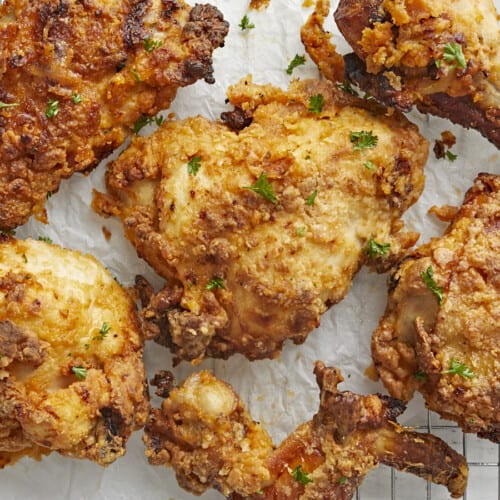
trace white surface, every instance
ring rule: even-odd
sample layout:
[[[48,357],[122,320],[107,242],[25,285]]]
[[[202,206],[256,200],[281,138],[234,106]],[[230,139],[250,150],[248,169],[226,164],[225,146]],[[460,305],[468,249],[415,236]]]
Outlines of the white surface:
[[[318,391],[312,374],[313,362],[318,359],[341,368],[346,379],[343,387],[358,392],[385,392],[382,385],[367,380],[362,373],[370,363],[369,348],[370,337],[385,306],[386,296],[385,277],[363,271],[356,277],[348,297],[323,316],[321,327],[301,346],[287,345],[278,361],[250,362],[238,355],[227,361],[206,361],[196,369],[212,368],[218,376],[230,382],[248,405],[253,417],[266,425],[277,443],[302,422],[310,418],[316,410]],[[248,1],[212,0],[232,26],[225,47],[217,50],[214,57],[216,83],[210,86],[202,82],[180,91],[171,109],[181,117],[198,114],[215,118],[228,107],[224,104],[226,87],[251,72],[256,83],[272,83],[286,89],[291,77],[284,72],[295,54],[305,54],[298,31],[312,9],[303,8],[301,0],[272,0],[269,8],[261,12],[248,11]],[[188,499],[193,497],[177,487],[172,472],[164,467],[154,467],[147,464],[139,431],[129,442],[127,455],[105,469],[91,463],[64,458],[55,453],[39,462],[26,459],[0,472],[1,488],[0,498],[10,500],[145,499],[149,500]],[[101,219],[90,208],[93,187],[102,190],[104,168],[102,164],[88,177],[77,175],[63,183],[60,191],[48,201],[49,225],[31,222],[16,232],[19,237],[45,235],[62,245],[95,254],[124,284],[132,284],[136,273],[152,278],[153,274],[124,239],[119,221]],[[420,243],[441,232],[445,226],[426,212],[431,205],[460,204],[464,193],[478,172],[487,171],[500,174],[499,152],[476,132],[469,132],[442,120],[412,113],[410,117],[433,144],[443,130],[450,130],[457,136],[457,145],[451,150],[459,156],[454,163],[429,157],[425,192],[419,202],[407,215],[408,227],[422,232]],[[471,471],[470,499],[495,500],[498,494],[494,467],[487,470],[475,469]],[[361,491],[363,499],[390,498],[389,470],[382,468],[367,479]],[[171,356],[166,349],[151,344],[147,346],[145,360],[150,376],[158,369],[172,369]],[[425,481],[413,478],[407,487],[397,489],[397,499],[418,498],[427,498]],[[401,421],[426,422],[421,399],[417,397]],[[307,64],[296,69],[293,76],[301,78],[318,76],[313,63],[308,59]],[[237,26],[245,13],[255,25],[255,29],[243,32]],[[182,380],[193,368],[184,363],[173,371]],[[433,487],[433,499],[449,498],[445,489]],[[103,236],[103,225],[112,231],[112,238],[108,243]],[[219,494],[212,492],[205,495],[204,499],[221,499]],[[477,449],[491,449],[491,444],[481,441]],[[335,30],[330,16],[329,29]]]

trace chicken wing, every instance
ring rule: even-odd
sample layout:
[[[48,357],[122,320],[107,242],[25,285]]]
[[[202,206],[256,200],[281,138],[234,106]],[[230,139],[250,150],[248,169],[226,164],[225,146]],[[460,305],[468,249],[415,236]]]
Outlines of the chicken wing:
[[[355,53],[345,57],[346,77],[387,105],[407,112],[415,104],[420,111],[446,118],[467,128],[475,128],[494,144],[500,148],[500,34],[495,7],[492,0],[470,0],[464,1],[426,0],[422,1],[406,0],[340,0],[335,16],[336,23]]]
[[[105,466],[124,454],[126,442],[131,432],[144,425],[149,409],[142,358],[143,343],[135,304],[105,268],[93,258],[40,241],[29,240],[23,241],[2,235],[0,243],[0,466],[12,463],[24,456],[39,457],[52,451],[76,458],[87,458]]]
[[[178,87],[189,85],[202,78],[213,83],[211,51],[222,45],[228,26],[217,9],[209,5],[188,6],[183,0],[84,1],[70,0],[4,0],[0,5],[0,229],[7,230],[24,223],[33,213],[44,219],[44,204],[47,194],[57,191],[60,181],[75,172],[89,170],[157,112],[170,106]]]
[[[278,500],[316,499],[329,500],[349,500],[366,474],[381,462],[446,486],[453,497],[462,496],[466,485],[468,473],[466,460],[438,438],[429,434],[416,433],[397,424],[395,419],[404,409],[404,404],[389,397],[375,395],[361,396],[347,391],[339,392],[336,385],[343,380],[339,371],[317,362],[314,370],[321,391],[319,411],[312,420],[300,426],[275,450],[267,433],[260,425],[253,422],[233,389],[206,371],[192,375],[178,388],[172,388],[160,409],[152,409],[145,431],[146,454],[151,464],[165,464],[173,468],[180,485],[192,493],[199,494],[212,487],[235,500],[243,498]]]
[[[200,360],[206,355],[225,358],[236,352],[253,359],[277,356],[286,338],[300,344],[319,323],[320,314],[347,294],[353,276],[364,261],[385,270],[395,257],[415,242],[416,234],[402,233],[401,214],[421,195],[424,179],[422,171],[428,152],[428,144],[402,115],[386,116],[386,110],[345,94],[328,81],[306,80],[293,82],[287,92],[269,85],[256,85],[247,77],[229,90],[229,99],[236,109],[222,116],[228,126],[199,117],[166,123],[150,138],[136,138],[130,147],[110,166],[107,175],[108,196],[98,196],[95,205],[100,213],[120,215],[127,235],[139,253],[167,282],[165,289],[153,297],[143,292],[147,306],[143,312],[148,337],[155,337],[170,346],[178,360]]]
[[[391,279],[387,308],[372,339],[372,353],[376,368],[383,382],[394,397],[409,400],[417,389],[423,394],[428,407],[448,419],[455,420],[467,432],[474,432],[495,442],[500,442],[500,235],[500,176],[481,174],[466,195],[463,205],[453,218],[445,234],[418,248],[399,264]]]

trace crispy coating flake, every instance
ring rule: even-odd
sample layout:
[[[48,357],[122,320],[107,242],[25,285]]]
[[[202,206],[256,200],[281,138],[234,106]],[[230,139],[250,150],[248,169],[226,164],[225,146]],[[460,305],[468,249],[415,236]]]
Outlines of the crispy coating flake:
[[[312,420],[299,426],[278,448],[273,449],[270,438],[264,429],[252,421],[232,388],[206,371],[191,375],[182,385],[172,390],[160,409],[153,409],[145,429],[145,440],[149,462],[156,465],[164,464],[173,468],[181,487],[199,495],[209,488],[214,488],[235,500],[244,498],[278,500],[319,499],[327,500],[350,499],[366,474],[380,462],[447,486],[452,497],[461,497],[466,485],[468,472],[465,459],[438,438],[429,434],[417,433],[398,425],[395,418],[404,410],[404,403],[389,397],[376,395],[362,396],[347,391],[338,392],[336,385],[343,380],[339,371],[316,362],[315,372],[321,392],[319,410]]]
[[[178,359],[198,361],[206,355],[224,358],[238,351],[251,359],[277,356],[286,338],[300,344],[319,323],[321,313],[345,297],[354,275],[364,261],[385,270],[403,250],[415,243],[416,234],[402,232],[401,214],[421,195],[424,179],[422,171],[428,152],[428,144],[402,115],[386,116],[385,109],[345,94],[328,81],[307,80],[293,82],[287,92],[269,85],[255,85],[248,77],[229,89],[229,99],[236,109],[222,117],[230,127],[199,117],[165,123],[152,137],[135,139],[130,147],[110,166],[107,175],[108,196],[97,197],[96,206],[103,214],[120,214],[127,235],[141,255],[168,281],[163,291],[145,301],[150,304],[142,311],[150,336],[170,346]],[[371,239],[391,245],[388,253],[369,258],[365,249]],[[351,131],[374,136],[373,146],[356,152]]]
[[[451,2],[440,0],[341,0],[335,13],[335,21],[355,53],[346,57],[346,76],[387,105],[407,111],[415,104],[422,111],[449,119],[468,128],[475,128],[494,144],[500,148],[500,33],[495,6],[492,0],[458,0]]]
[[[445,234],[416,249],[396,269],[390,281],[391,285],[386,311],[372,339],[372,353],[376,368],[385,385],[393,396],[407,401],[417,389],[423,394],[428,407],[448,419],[457,421],[464,431],[476,433],[495,442],[500,442],[500,286],[500,176],[480,174],[466,196],[462,207],[454,216],[451,211],[452,221]],[[422,272],[429,276],[428,268],[432,269],[434,285],[442,290],[442,302],[438,303],[435,287],[424,282]]]
[[[145,375],[142,359],[143,340],[140,333],[136,308],[130,297],[95,258],[39,241],[29,240],[23,241],[3,236],[0,247],[0,466],[9,464],[26,455],[37,458],[52,451],[76,458],[87,458],[105,466],[124,454],[126,442],[131,432],[144,425],[149,407],[145,386]]]
[[[209,5],[189,6],[181,0],[86,1],[68,0],[4,0],[0,7],[0,229],[10,229],[25,222],[33,213],[44,219],[43,207],[47,193],[57,191],[60,181],[75,172],[88,170],[123,142],[141,117],[155,115],[158,111],[169,107],[178,87],[189,85],[200,79],[213,83],[211,51],[222,45],[228,26],[217,9]]]

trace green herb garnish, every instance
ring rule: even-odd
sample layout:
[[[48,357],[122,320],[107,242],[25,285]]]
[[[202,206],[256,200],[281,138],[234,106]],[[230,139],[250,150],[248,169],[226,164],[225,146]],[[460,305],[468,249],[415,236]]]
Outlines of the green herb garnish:
[[[206,289],[209,290],[220,289],[224,289],[225,287],[224,280],[221,278],[216,277],[209,280],[206,286]]]
[[[457,43],[453,42],[445,45],[443,51],[443,60],[454,67],[466,68],[467,64],[461,45]]]
[[[251,190],[270,201],[274,204],[276,204],[278,200],[274,192],[265,172],[262,172],[257,180],[253,185],[249,186],[244,186],[243,189],[247,189]]]
[[[45,114],[47,118],[54,118],[59,112],[59,101],[55,99],[49,99],[46,109]]]
[[[362,131],[358,132],[350,132],[350,140],[353,145],[353,151],[361,151],[365,149],[374,148],[377,144],[378,140],[377,136],[373,135],[371,131]]]
[[[343,476],[339,479],[338,483],[341,484],[346,484],[347,482],[347,477]]]
[[[104,340],[104,339],[109,332],[110,330],[110,326],[107,322],[103,322],[103,323],[99,331],[98,335],[97,335],[92,339],[97,340]]]
[[[297,53],[289,64],[287,69],[286,72],[289,76],[290,75],[292,74],[294,69],[300,65],[304,65],[306,60],[304,55],[299,55]]]
[[[445,155],[448,160],[452,162],[456,160],[457,159],[457,155],[452,153],[450,150],[447,150],[445,154]]]
[[[465,379],[471,378],[475,377],[475,373],[471,371],[472,370],[463,363],[458,362],[456,359],[452,358],[451,360],[449,369],[442,371],[441,374],[456,374],[460,376]]]
[[[17,103],[5,103],[1,101],[0,102],[0,109],[6,108],[19,106],[19,104]]]
[[[421,273],[421,277],[423,281],[426,285],[432,292],[435,296],[437,300],[439,305],[442,303],[443,297],[443,291],[442,287],[439,287],[434,280],[433,275],[434,277],[434,272],[432,266],[429,266],[425,271]]]
[[[369,170],[374,170],[374,166],[372,161],[368,160],[363,163],[363,166]]]
[[[340,82],[336,84],[338,89],[339,89],[354,96],[358,95],[357,91],[354,89],[349,81],[343,81],[345,82]]]
[[[317,190],[314,190],[308,197],[306,200],[306,204],[309,206],[313,206],[318,193]]]
[[[296,235],[299,236],[303,236],[305,233],[306,228],[303,226],[296,229]]]
[[[190,159],[187,165],[188,173],[191,175],[196,176],[196,175],[201,167],[201,157],[196,156]]]
[[[72,97],[72,101],[74,105],[81,103],[82,100],[80,95],[77,93],[73,93],[71,99]]]
[[[255,26],[254,24],[250,22],[250,20],[247,15],[244,15],[240,22],[238,26],[242,29],[240,30],[246,30],[255,28]]]
[[[386,256],[390,249],[390,243],[379,243],[372,238],[370,239],[364,248],[365,253],[371,258],[378,256]]]
[[[159,48],[163,45],[163,41],[159,40],[152,40],[152,39],[148,37],[144,39],[143,40],[143,45],[145,50],[149,53],[150,53],[154,50]]]
[[[87,373],[87,369],[83,367],[79,366],[75,367],[72,367],[71,370],[75,375],[78,380],[82,380],[86,379]]]
[[[141,83],[143,81],[141,77],[137,71],[133,68],[129,69],[129,70],[132,74],[136,80],[137,82]]]
[[[295,481],[299,482],[304,485],[305,485],[314,481],[310,477],[309,479],[308,473],[304,472],[301,465],[296,466],[291,472],[292,477],[296,480]]]
[[[313,113],[318,114],[322,111],[323,108],[325,103],[324,98],[322,94],[318,94],[311,96],[309,99],[309,104],[308,111]]]
[[[53,242],[51,238],[46,236],[39,236],[38,239],[40,241],[46,242],[47,243],[52,244]]]
[[[421,371],[417,371],[413,373],[413,376],[419,381],[427,381],[428,377],[427,374]]]

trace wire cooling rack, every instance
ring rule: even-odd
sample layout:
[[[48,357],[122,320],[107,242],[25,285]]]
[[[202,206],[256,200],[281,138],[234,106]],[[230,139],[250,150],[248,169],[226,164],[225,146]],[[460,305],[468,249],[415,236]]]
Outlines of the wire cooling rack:
[[[465,434],[456,425],[439,422],[433,423],[439,417],[427,411],[427,423],[414,426],[415,429],[426,432],[430,432],[440,437],[466,457],[469,468],[469,477],[468,486],[463,498],[467,500],[500,500],[500,446],[487,440],[478,438],[472,434]],[[444,486],[437,486],[430,482],[425,483],[420,479],[406,473],[399,472],[392,468],[382,466],[377,470],[371,472],[356,493],[356,500],[450,500],[450,495]]]

